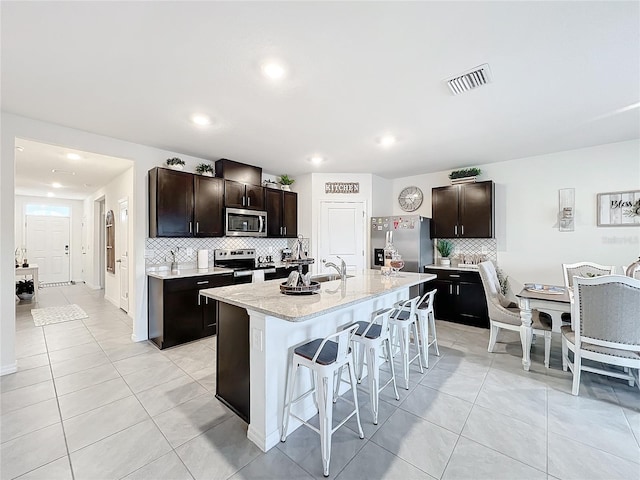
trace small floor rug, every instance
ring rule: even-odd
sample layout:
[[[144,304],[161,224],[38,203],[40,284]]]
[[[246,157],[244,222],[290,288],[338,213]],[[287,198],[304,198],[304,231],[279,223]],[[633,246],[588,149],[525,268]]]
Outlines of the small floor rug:
[[[35,325],[40,326],[86,318],[89,316],[78,305],[73,304],[69,305],[34,309],[31,310]]]

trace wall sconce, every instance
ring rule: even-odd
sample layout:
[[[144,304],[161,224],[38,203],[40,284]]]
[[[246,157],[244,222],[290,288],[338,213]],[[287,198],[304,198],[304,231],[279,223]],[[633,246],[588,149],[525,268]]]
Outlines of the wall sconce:
[[[570,231],[574,231],[575,201],[575,189],[573,188],[559,189],[559,208],[558,219],[559,231],[563,232]]]

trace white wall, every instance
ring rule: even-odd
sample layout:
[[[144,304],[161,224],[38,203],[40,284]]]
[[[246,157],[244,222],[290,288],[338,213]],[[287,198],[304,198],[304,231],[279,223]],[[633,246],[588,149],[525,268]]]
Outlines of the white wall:
[[[13,226],[15,214],[14,187],[15,157],[15,137],[51,144],[127,159],[134,161],[133,182],[133,201],[130,208],[132,248],[130,252],[132,275],[133,280],[130,284],[130,314],[134,325],[132,338],[137,341],[147,339],[147,299],[144,251],[148,228],[148,185],[147,171],[155,166],[162,165],[167,158],[177,156],[186,162],[185,171],[194,171],[197,164],[205,160],[178,153],[132,143],[2,112],[1,118],[0,195],[0,224]],[[0,374],[15,372],[15,313],[13,288],[0,288]],[[0,233],[0,285],[14,285],[14,228],[1,228]]]
[[[640,227],[596,227],[596,193],[640,189],[640,141],[635,140],[478,166],[483,172],[479,180],[493,180],[496,185],[495,215],[498,262],[510,279],[512,291],[518,291],[524,282],[537,282],[563,284],[561,264],[582,261],[591,261],[602,264],[618,266],[631,263],[640,253]],[[416,213],[431,218],[431,188],[450,184],[448,171],[396,179],[393,183],[394,198],[408,185],[416,185],[423,190],[426,199]],[[560,232],[557,227],[558,189],[575,187],[575,232]],[[401,215],[401,210],[394,199],[393,212]]]
[[[44,205],[65,206],[69,207],[71,215],[70,220],[70,279],[76,281],[84,281],[82,269],[82,228],[83,202],[79,200],[59,199],[55,198],[15,195],[15,248],[26,248],[25,208],[29,204]],[[27,252],[27,258],[29,258],[29,252]]]
[[[390,215],[393,210],[393,203],[398,197],[394,198],[394,192],[393,188],[394,184],[392,180],[386,179],[372,174],[372,195],[371,216],[383,216]]]
[[[119,209],[119,201],[125,198],[129,200],[129,209],[132,213],[128,217],[129,232],[133,232],[136,219],[135,215],[134,194],[133,188],[134,182],[134,168],[132,167],[109,183],[92,194],[84,201],[84,210],[87,221],[87,232],[93,233],[101,230],[97,222],[102,222],[94,214],[95,210],[94,205],[97,200],[104,199],[105,203],[105,212],[112,210],[116,219],[118,219]],[[105,298],[119,307],[120,287],[120,271],[117,263],[115,273],[106,272],[105,277]],[[89,234],[86,240],[87,254],[90,259],[95,260],[98,255],[105,255],[99,249],[100,245],[96,242],[97,238],[95,234]],[[87,282],[89,286],[94,287],[98,285],[100,272],[96,271],[96,266],[99,262],[87,262]],[[115,225],[116,233],[116,259],[120,258],[122,247],[119,241],[119,224],[117,220]],[[126,250],[130,252],[134,251],[134,241],[130,233]],[[135,270],[129,270],[129,285],[135,284]]]

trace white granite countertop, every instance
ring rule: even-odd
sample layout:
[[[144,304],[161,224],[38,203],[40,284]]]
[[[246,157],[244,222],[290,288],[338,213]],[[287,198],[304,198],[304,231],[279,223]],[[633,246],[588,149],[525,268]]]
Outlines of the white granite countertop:
[[[179,268],[177,273],[171,273],[170,267],[166,267],[164,266],[147,268],[147,276],[148,276],[164,280],[184,278],[200,276],[233,273],[232,269],[217,267],[210,267],[206,269],[196,269],[192,263],[192,265]]]
[[[402,272],[397,276],[386,277],[381,275],[379,270],[366,270],[362,273],[346,279],[344,283],[339,280],[331,281],[322,283],[320,292],[312,295],[286,295],[281,293],[279,286],[282,279],[250,284],[244,284],[200,290],[201,295],[246,309],[259,312],[293,322],[303,321],[398,290],[437,278],[432,274],[425,274]]]

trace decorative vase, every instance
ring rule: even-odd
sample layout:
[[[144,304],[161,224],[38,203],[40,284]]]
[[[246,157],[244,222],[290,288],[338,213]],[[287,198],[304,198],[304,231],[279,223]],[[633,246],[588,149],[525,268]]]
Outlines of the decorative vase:
[[[26,301],[31,301],[34,295],[34,293],[22,293],[18,294],[18,296],[21,300]]]
[[[443,266],[449,267],[451,264],[450,258],[441,258],[440,261],[440,265]]]
[[[181,171],[184,169],[184,166],[179,164],[175,165],[168,165],[169,168],[174,170]]]
[[[290,185],[283,185],[282,184],[281,189],[284,191],[290,191]]]

